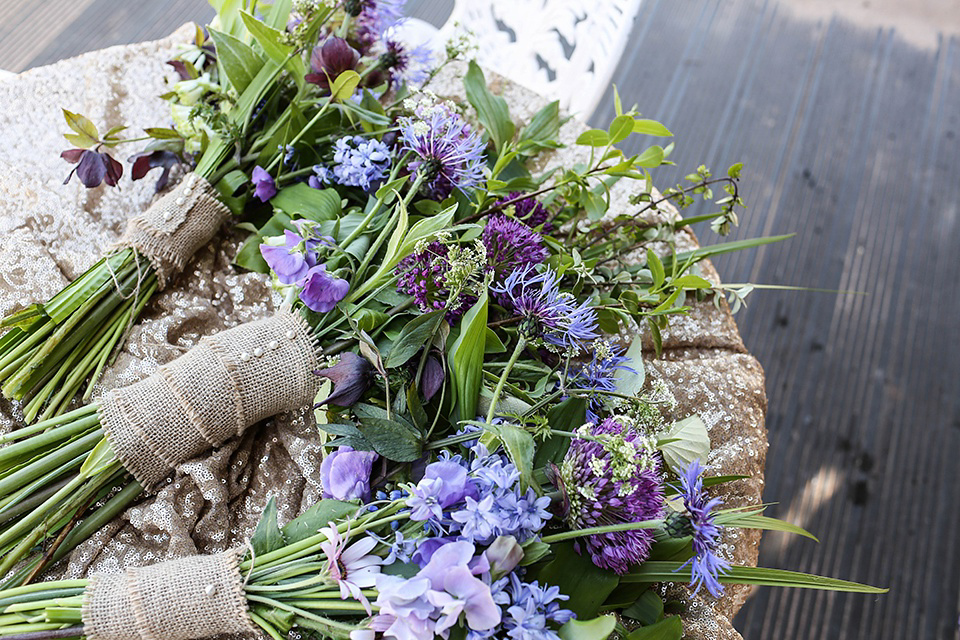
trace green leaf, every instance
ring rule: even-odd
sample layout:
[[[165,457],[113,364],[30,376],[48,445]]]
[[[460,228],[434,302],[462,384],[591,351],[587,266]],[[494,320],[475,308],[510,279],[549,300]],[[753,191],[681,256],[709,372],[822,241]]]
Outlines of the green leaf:
[[[631,605],[623,610],[621,614],[626,617],[639,621],[642,625],[652,625],[659,621],[663,615],[664,607],[663,600],[658,594],[653,591],[648,589]]]
[[[277,521],[278,512],[275,497],[271,496],[264,510],[260,520],[250,541],[255,555],[259,556],[283,547],[286,543]]]
[[[586,420],[587,401],[583,398],[575,398],[571,397],[551,408],[547,413],[548,425],[553,429],[565,431],[572,431],[584,424]],[[534,460],[534,466],[539,469],[550,463],[558,464],[564,457],[571,441],[567,437],[553,435],[546,438],[537,449]]]
[[[361,507],[354,503],[330,499],[324,499],[315,504],[302,514],[283,527],[282,532],[287,544],[293,544],[316,534],[321,527],[326,527],[331,522],[336,522],[344,518],[351,517],[359,511]]]
[[[679,475],[683,473],[693,460],[698,459],[705,465],[710,451],[710,442],[706,427],[698,415],[693,415],[674,423],[662,436],[662,440],[673,440],[659,447],[665,461],[672,471]]]
[[[743,513],[729,512],[717,514],[716,519],[717,524],[734,527],[758,529],[784,532],[803,536],[819,542],[818,538],[804,528],[788,522],[754,513]]]
[[[422,452],[422,444],[420,435],[412,425],[395,414],[389,419],[385,410],[372,405],[358,404],[352,408],[360,422],[358,429],[376,452],[390,460],[397,462],[411,462],[419,458]]]
[[[658,290],[663,283],[665,278],[665,271],[664,266],[660,259],[653,250],[648,248],[646,253],[647,261],[646,266],[650,269],[653,279],[653,288]]]
[[[570,596],[565,606],[574,611],[579,619],[589,619],[596,616],[602,604],[619,583],[620,579],[614,572],[597,567],[590,559],[588,554],[582,555],[575,553],[572,542],[563,542],[552,545],[555,557],[542,568],[535,577],[542,583],[558,586],[560,592]]]
[[[65,134],[64,137],[70,142],[80,148],[89,148],[95,145],[99,142],[99,135],[96,127],[86,116],[62,109],[63,114],[67,124],[76,134]]]
[[[672,137],[673,133],[662,124],[654,120],[646,119],[636,119],[633,123],[633,132],[638,134],[668,137]]]
[[[281,235],[285,229],[292,229],[291,217],[281,211],[271,217],[258,232],[246,238],[233,263],[242,268],[259,273],[270,273],[269,267],[262,257],[259,247],[265,237]]]
[[[375,197],[383,201],[384,205],[389,205],[393,202],[401,187],[409,178],[409,176],[401,176],[401,177],[386,183],[379,188],[375,193]]]
[[[683,635],[683,631],[682,622],[680,616],[669,616],[656,623],[633,631],[627,636],[627,640],[680,640]]]
[[[642,357],[642,338],[639,336],[634,339],[625,355],[628,359],[624,364],[634,369],[636,373],[620,369],[615,372],[614,376],[617,392],[632,397],[638,397],[643,387],[645,380],[645,369]]]
[[[242,28],[239,13],[244,0],[208,0],[208,2],[217,14],[218,21],[226,33],[238,36],[242,34]]]
[[[533,465],[535,446],[533,437],[527,430],[512,424],[506,423],[498,426],[499,438],[505,447],[510,458],[520,473],[524,488],[534,485],[533,472]]]
[[[146,134],[155,139],[178,139],[182,137],[176,130],[169,128],[149,127],[144,129]]]
[[[478,300],[461,319],[459,335],[450,348],[448,357],[452,381],[456,392],[456,401],[460,420],[471,420],[476,416],[480,389],[482,382],[488,311],[488,297],[485,289]]]
[[[610,137],[607,132],[600,129],[592,129],[580,134],[576,141],[576,144],[584,146],[599,147],[605,147],[611,143]]]
[[[263,58],[258,54],[247,44],[235,36],[210,28],[209,30],[215,42],[219,68],[236,90],[241,93],[248,87],[263,67],[264,63]]]
[[[360,75],[355,70],[347,70],[338,75],[331,86],[331,100],[342,102],[350,98],[355,91],[361,79]]]
[[[684,263],[688,261],[697,262],[717,255],[739,251],[764,245],[783,241],[791,238],[796,234],[787,234],[785,235],[771,236],[727,242],[677,253],[673,256],[668,256],[665,260],[665,266],[669,268],[673,262]]]
[[[95,477],[110,467],[116,462],[117,458],[111,444],[108,439],[102,438],[87,456],[81,466],[79,476],[89,478]]]
[[[302,86],[307,71],[303,61],[298,55],[290,56],[294,51],[293,47],[284,43],[284,32],[270,26],[258,20],[245,11],[241,11],[240,15],[244,25],[260,46],[269,59],[278,65],[283,65],[291,74],[298,86]]]
[[[714,286],[709,281],[699,276],[691,274],[687,274],[676,279],[670,283],[675,287],[685,289],[710,289]]]
[[[609,136],[611,144],[615,144],[627,138],[634,130],[634,121],[632,117],[628,115],[620,115],[614,119],[609,128]]]
[[[467,98],[476,111],[479,119],[493,141],[498,154],[502,152],[505,145],[512,140],[515,132],[515,126],[510,118],[509,111],[506,101],[501,97],[490,92],[482,71],[475,61],[470,61],[464,84]]]
[[[561,640],[604,640],[609,637],[616,627],[616,617],[613,615],[602,615],[591,620],[583,621],[575,619],[571,619],[560,628],[558,634]]]
[[[445,311],[439,310],[416,316],[403,327],[399,336],[391,348],[384,362],[385,368],[394,368],[402,365],[415,355],[431,338],[445,317]]]
[[[340,196],[335,189],[315,189],[304,183],[297,183],[279,190],[270,203],[275,209],[280,209],[292,217],[298,215],[304,218],[318,222],[336,220],[342,211]]]
[[[527,143],[538,148],[551,148],[555,145],[555,141],[559,134],[560,125],[559,108],[559,101],[554,101],[539,110],[525,127],[520,131],[518,143]]]
[[[485,353],[490,354],[503,353],[506,351],[506,347],[494,330],[493,330],[488,327],[486,332],[485,345]]]
[[[663,148],[655,145],[646,149],[639,155],[634,163],[635,167],[648,168],[655,168],[661,165],[665,156]]]
[[[726,584],[748,584],[766,586],[804,588],[819,590],[872,594],[888,593],[888,589],[832,578],[778,569],[755,567],[731,566],[728,572],[719,576],[719,582]],[[671,582],[690,581],[691,573],[689,568],[680,569],[684,562],[647,561],[637,569],[621,578],[625,582]]]

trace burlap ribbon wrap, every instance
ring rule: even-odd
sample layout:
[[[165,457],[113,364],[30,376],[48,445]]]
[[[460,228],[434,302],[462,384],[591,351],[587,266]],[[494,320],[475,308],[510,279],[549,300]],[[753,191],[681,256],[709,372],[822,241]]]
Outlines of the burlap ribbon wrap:
[[[159,199],[143,213],[128,220],[124,234],[116,244],[116,248],[132,247],[149,258],[156,272],[160,288],[166,287],[173,277],[182,270],[196,251],[210,240],[231,213],[216,197],[216,191],[208,181],[191,172],[172,190]]]
[[[313,372],[319,367],[311,331],[299,313],[283,311],[270,318],[244,324],[203,339],[186,354],[161,367],[150,376],[132,385],[112,390],[103,396],[99,408],[102,427],[118,458],[144,488],[149,489],[169,474],[175,466],[200,454],[243,432],[246,428],[263,419],[311,404],[317,392],[320,379]]]
[[[249,616],[239,564],[243,549],[234,549],[216,555],[187,557],[140,568],[130,568],[119,574],[98,574],[93,577],[84,594],[82,617],[85,635],[91,640],[190,640],[225,633],[254,633],[256,629]]]

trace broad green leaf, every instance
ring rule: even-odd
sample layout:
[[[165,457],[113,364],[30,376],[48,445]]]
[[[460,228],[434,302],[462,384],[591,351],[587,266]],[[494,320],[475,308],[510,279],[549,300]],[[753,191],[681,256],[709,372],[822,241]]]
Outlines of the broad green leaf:
[[[286,543],[278,525],[277,518],[278,512],[275,497],[271,496],[264,510],[260,520],[250,541],[256,556],[262,555],[283,547]]]
[[[638,397],[643,387],[645,380],[645,369],[642,357],[642,340],[639,335],[632,342],[625,355],[629,359],[624,364],[634,369],[635,373],[621,369],[618,369],[614,374],[615,383],[617,392],[632,397]]]
[[[644,625],[653,625],[663,617],[664,605],[662,598],[652,590],[648,589],[631,605],[623,609],[621,613],[624,616],[638,621]]]
[[[872,594],[888,593],[887,589],[844,580],[785,570],[756,567],[732,566],[727,573],[719,575],[719,582],[726,584],[748,584],[766,586],[803,588],[822,590]],[[683,562],[646,561],[637,569],[621,578],[625,582],[671,582],[690,581],[691,573],[689,568],[682,568]]]
[[[509,111],[506,101],[501,97],[490,92],[482,71],[475,61],[471,61],[464,81],[466,96],[468,100],[477,112],[478,118],[494,142],[498,155],[503,151],[505,145],[512,140],[515,132],[515,126],[510,118]]]
[[[300,56],[295,55],[291,56],[294,51],[292,46],[285,44],[283,40],[285,33],[258,20],[245,11],[241,11],[240,15],[244,25],[260,46],[269,59],[278,65],[283,65],[291,74],[298,86],[302,86],[307,71],[303,61]]]
[[[655,168],[661,165],[665,156],[663,148],[655,145],[646,149],[639,155],[634,164],[636,167],[647,168]]]
[[[518,143],[528,143],[538,148],[553,147],[559,134],[560,123],[559,110],[559,101],[554,101],[539,110],[530,121],[519,133]]]
[[[589,619],[597,615],[602,604],[619,583],[620,579],[614,572],[600,568],[593,564],[588,554],[581,555],[574,551],[571,541],[553,544],[554,558],[549,562],[534,576],[539,582],[557,586],[561,592],[570,597],[565,606],[574,611],[579,619]]]
[[[615,118],[611,124],[608,131],[611,144],[616,144],[627,138],[634,130],[634,121],[632,117],[627,115],[620,115]]]
[[[408,322],[402,329],[399,337],[393,344],[384,362],[385,368],[395,368],[407,362],[429,341],[445,317],[445,311],[439,310],[417,316]]]
[[[398,194],[399,191],[402,186],[409,178],[409,176],[401,176],[401,177],[386,183],[379,188],[375,194],[375,198],[382,200],[384,205],[390,205]]]
[[[653,278],[653,288],[658,290],[663,283],[665,278],[665,269],[663,264],[660,259],[653,250],[648,248],[646,253],[647,261],[647,266],[650,270]]]
[[[355,71],[351,70],[347,70],[338,75],[331,86],[331,100],[342,102],[349,99],[352,96],[360,82],[360,75]]]
[[[607,132],[600,129],[592,129],[580,134],[576,141],[576,144],[584,146],[599,147],[604,147],[610,144],[610,137]]]
[[[62,109],[63,114],[67,124],[76,134],[64,134],[64,137],[70,142],[80,148],[89,148],[97,144],[99,140],[99,135],[96,126],[87,118],[83,115]]]
[[[275,209],[280,209],[292,217],[298,214],[302,217],[313,221],[320,222],[337,219],[341,212],[341,198],[335,189],[315,189],[304,183],[297,183],[279,190],[270,203]]]
[[[691,274],[687,274],[672,281],[674,287],[686,289],[710,289],[714,286],[709,281],[699,276]]]
[[[357,427],[363,436],[370,444],[376,452],[390,460],[397,462],[410,462],[419,458],[422,452],[422,444],[420,435],[412,425],[395,414],[389,419],[385,410],[372,405],[358,404],[352,408],[360,423]]]
[[[710,442],[706,427],[698,415],[693,415],[674,423],[663,435],[662,440],[672,440],[659,447],[665,461],[672,471],[679,475],[685,471],[693,460],[698,459],[705,465],[710,451]]]
[[[404,257],[412,253],[419,241],[435,236],[439,231],[449,228],[459,204],[455,203],[433,216],[425,218],[412,225],[404,238],[398,254],[391,259],[390,270]]]
[[[633,123],[633,132],[638,134],[658,136],[669,137],[673,136],[672,132],[662,124],[654,120],[646,119],[636,119]]]
[[[499,426],[498,430],[501,441],[504,445],[511,460],[520,472],[524,487],[529,487],[534,484],[533,473],[533,463],[536,446],[532,435],[524,429],[515,425],[507,423]]]
[[[583,621],[575,619],[571,619],[560,628],[558,634],[561,640],[604,640],[609,637],[616,627],[616,617],[613,615],[602,615],[591,620]]]
[[[217,19],[223,31],[235,36],[241,36],[243,31],[239,13],[244,0],[208,0],[209,5],[217,12]]]
[[[215,42],[219,68],[236,90],[241,93],[248,87],[263,67],[264,61],[250,46],[235,36],[211,28],[210,32]]]
[[[494,330],[488,328],[486,332],[485,345],[485,353],[490,354],[499,353],[503,353],[506,351],[506,347]]]
[[[334,522],[354,515],[361,507],[354,503],[329,499],[325,499],[315,504],[302,514],[283,527],[282,532],[287,544],[292,544],[316,534],[321,527],[326,527],[330,522]]]
[[[804,528],[788,522],[754,513],[738,513],[734,512],[717,514],[716,519],[717,524],[728,526],[786,532],[806,537],[818,542],[818,538]]]
[[[680,616],[670,616],[654,624],[642,627],[633,631],[627,636],[627,640],[681,640],[683,633],[682,622]]]
[[[488,297],[485,289],[477,301],[464,315],[460,323],[460,334],[450,347],[448,357],[451,376],[456,394],[457,409],[460,420],[472,420],[477,414],[477,407],[483,375],[483,364],[488,311]]]

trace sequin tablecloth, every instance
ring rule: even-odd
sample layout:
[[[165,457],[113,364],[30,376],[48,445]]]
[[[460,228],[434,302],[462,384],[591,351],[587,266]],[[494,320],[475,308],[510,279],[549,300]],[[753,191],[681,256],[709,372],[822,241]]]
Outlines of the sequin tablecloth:
[[[84,189],[77,180],[61,184],[71,166],[59,158],[65,127],[60,108],[85,114],[100,126],[128,125],[132,131],[169,122],[166,102],[157,98],[173,79],[165,63],[194,32],[183,28],[168,39],[107,49],[29,71],[0,85],[0,315],[48,298],[91,265],[120,234],[128,216],[146,209],[153,197],[153,180],[121,181],[122,189]],[[192,554],[217,552],[239,543],[251,533],[269,497],[276,496],[282,521],[287,521],[320,498],[320,443],[307,415],[286,415],[251,430],[210,455],[185,462],[155,496],[144,499],[85,543],[55,569],[62,576],[75,577]],[[647,362],[648,375],[657,375],[669,385],[678,400],[673,419],[698,412],[708,426],[713,445],[708,468],[711,473],[748,475],[751,479],[723,485],[722,496],[728,506],[759,504],[767,443],[763,424],[766,405],[762,368],[745,350],[730,312],[708,302],[696,305],[688,316],[674,319],[664,335],[664,358]],[[219,238],[200,250],[173,287],[154,297],[114,367],[103,377],[99,391],[136,381],[195,345],[201,336],[268,315],[276,302],[262,275],[239,272],[230,265],[242,236],[226,229]],[[721,602],[701,594],[691,601],[684,622],[687,637],[716,640],[741,638],[728,622],[747,596],[747,587],[730,587]],[[503,92],[516,119],[527,119],[543,105],[543,98],[493,77],[494,90]],[[760,533],[733,531],[724,539],[723,554],[737,564],[755,564]],[[462,100],[462,68],[453,65],[430,87],[438,94]],[[16,422],[16,407],[0,406],[0,428],[8,431]],[[572,143],[584,126],[572,120],[561,130],[562,141]],[[614,190],[614,210],[626,210],[628,192]],[[682,585],[663,585],[675,597],[690,598]],[[575,150],[567,147],[544,161],[556,163]],[[715,270],[707,263],[704,276],[717,280]],[[695,237],[686,234],[680,244],[695,246]]]

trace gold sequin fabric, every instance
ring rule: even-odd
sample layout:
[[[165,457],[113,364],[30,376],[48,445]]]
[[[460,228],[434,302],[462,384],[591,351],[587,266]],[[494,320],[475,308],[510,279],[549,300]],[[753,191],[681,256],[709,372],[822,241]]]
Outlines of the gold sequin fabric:
[[[50,297],[94,262],[122,234],[127,218],[145,210],[154,198],[152,179],[133,182],[124,176],[120,189],[86,189],[77,181],[61,184],[71,167],[58,156],[65,147],[62,107],[88,116],[101,127],[127,124],[134,135],[147,126],[165,126],[170,119],[166,103],[157,97],[174,78],[165,63],[193,33],[186,28],[163,40],[102,50],[23,73],[0,86],[0,315]],[[276,497],[284,523],[320,498],[321,441],[308,414],[281,416],[251,429],[213,452],[182,463],[156,494],[139,502],[77,549],[53,574],[76,577],[200,553],[218,553],[241,544],[252,532],[269,497]],[[678,402],[671,419],[699,413],[708,427],[713,446],[707,470],[714,474],[743,474],[752,478],[724,485],[717,492],[728,506],[759,504],[767,443],[764,428],[766,401],[762,368],[745,350],[728,309],[708,302],[695,304],[689,316],[674,319],[664,335],[664,357],[656,361],[648,354],[647,373],[668,383]],[[202,336],[269,315],[277,303],[262,275],[240,272],[230,265],[243,235],[227,231],[199,251],[169,288],[157,294],[132,332],[123,352],[98,386],[98,393],[140,380],[196,344]],[[683,585],[662,585],[673,597],[691,601],[684,619],[686,637],[707,640],[740,638],[729,622],[749,593],[747,587],[731,587],[719,602],[702,593],[692,600]],[[529,119],[545,102],[535,94],[488,74],[492,87],[506,98],[516,121]],[[731,531],[723,541],[722,552],[733,563],[755,565],[759,532]],[[540,168],[577,159],[573,142],[585,126],[572,120],[561,129],[561,141],[568,145],[540,161]],[[462,65],[447,67],[430,88],[463,103]],[[630,185],[618,185],[612,194],[614,211],[629,211]],[[17,407],[0,406],[0,428],[7,430],[17,423]],[[680,238],[681,249],[697,245],[688,233]],[[713,268],[705,264],[704,277],[719,280]]]

